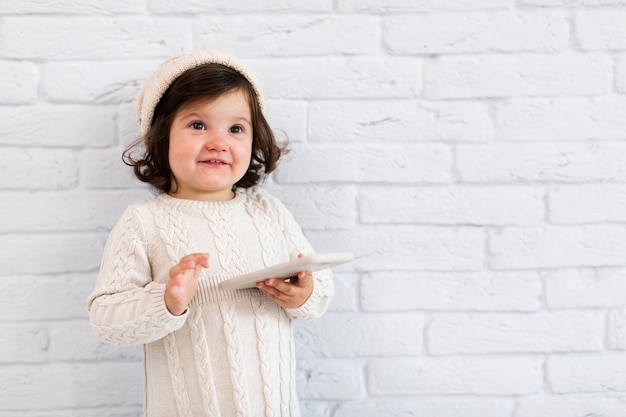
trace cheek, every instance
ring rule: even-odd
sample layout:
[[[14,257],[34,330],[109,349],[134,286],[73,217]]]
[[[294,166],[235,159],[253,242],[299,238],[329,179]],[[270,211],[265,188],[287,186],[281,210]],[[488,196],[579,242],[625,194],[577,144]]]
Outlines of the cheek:
[[[252,142],[251,140],[244,143],[243,142],[239,148],[238,146],[238,152],[241,159],[245,159],[249,161],[251,159],[252,151]]]
[[[179,147],[175,144],[170,143],[168,154],[168,159],[171,171],[174,173],[176,171],[185,163],[186,159],[186,154],[184,148]]]
[[[241,172],[242,176],[247,172],[250,166],[252,159],[252,148],[251,143],[246,146],[243,146],[238,149],[238,154],[239,168],[238,168]]]
[[[182,160],[195,157],[199,151],[197,144],[187,138],[175,138],[174,140],[170,140],[169,146],[169,150],[168,154],[170,159]]]

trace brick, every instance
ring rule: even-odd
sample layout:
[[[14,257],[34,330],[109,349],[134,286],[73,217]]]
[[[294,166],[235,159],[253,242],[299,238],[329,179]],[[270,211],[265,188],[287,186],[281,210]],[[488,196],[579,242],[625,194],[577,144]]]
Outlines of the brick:
[[[132,406],[141,404],[143,388],[143,371],[141,362],[131,362],[113,363],[102,362],[95,364],[70,364],[20,365],[4,367],[0,375],[0,402],[6,410],[39,410],[105,406],[111,404],[119,406]]]
[[[0,218],[10,219],[7,226],[3,228],[3,232],[70,231],[80,232],[86,230],[111,229],[128,205],[152,196],[148,193],[142,193],[137,190],[116,190],[114,191],[80,192],[42,192],[25,194],[17,192],[5,193],[3,198],[0,202]]]
[[[89,16],[71,17],[29,17],[5,17],[1,27],[4,40],[2,56],[11,58],[48,59],[52,60],[69,59],[94,59],[151,58],[168,56],[191,48],[191,22],[180,19],[168,18],[151,18],[135,16],[118,16],[114,18]]]
[[[87,297],[93,290],[95,284],[97,272],[86,274],[64,274],[48,276],[22,275],[6,275],[0,276],[0,289],[6,298],[1,307],[0,322],[9,324],[13,322],[53,320],[63,320],[87,317],[86,301]]]
[[[293,151],[279,167],[274,178],[282,185],[297,183],[400,183],[427,183],[434,184],[449,183],[452,179],[452,159],[449,147],[438,144],[403,145],[365,145],[357,147],[341,147],[334,145],[323,146],[319,145],[293,147]]]
[[[549,307],[555,309],[609,308],[626,308],[626,300],[621,295],[626,289],[626,283],[623,278],[626,273],[626,268],[576,268],[550,271],[545,273],[545,282],[546,302]]]
[[[546,377],[554,393],[558,394],[577,393],[626,392],[626,380],[622,377],[626,372],[626,352],[606,352],[602,355],[591,356],[587,355],[557,355],[548,357],[546,368]]]
[[[121,148],[114,148],[103,150],[91,150],[82,152],[80,156],[81,183],[86,189],[95,190],[131,189],[135,191],[138,200],[148,198],[152,192],[150,186],[138,180],[133,173],[133,168],[125,165],[122,159],[122,154],[124,150]]]
[[[362,308],[366,311],[400,311],[423,310],[446,311],[514,311],[527,312],[538,311],[541,305],[542,287],[539,275],[535,271],[527,272],[520,271],[510,272],[506,271],[500,272],[487,271],[475,272],[416,272],[398,271],[386,272],[367,272],[362,278],[360,291]]]
[[[519,401],[519,405],[516,411],[515,417],[543,417],[547,415],[554,417],[589,416],[622,417],[626,417],[626,400],[618,397],[598,396],[590,396],[578,397],[574,395],[566,395],[552,396],[544,395],[544,396],[525,398]]]
[[[259,80],[267,96],[273,99],[350,99],[373,98],[414,98],[420,94],[422,64],[414,59],[395,57],[375,58],[366,57],[326,58],[322,57],[308,58],[290,58],[266,60],[251,60],[246,62]]]
[[[487,417],[499,417],[511,415],[513,408],[512,400],[504,399],[478,398],[462,398],[449,397],[445,398],[395,398],[391,400],[374,398],[360,401],[342,402],[332,417],[392,416],[435,416],[458,417],[476,416]]]
[[[317,400],[304,400],[299,401],[301,417],[331,417],[337,405],[333,402],[321,401]]]
[[[143,406],[127,407],[120,407],[108,405],[106,407],[100,408],[59,409],[53,410],[38,411],[28,410],[28,417],[143,417]],[[24,417],[24,411],[3,411],[2,416],[5,417]]]
[[[626,0],[521,0],[520,4],[524,5],[535,6],[544,6],[557,7],[557,6],[569,8],[574,8],[583,6],[609,6],[626,5]]]
[[[575,14],[574,26],[577,41],[583,50],[626,50],[626,30],[623,23],[626,19],[626,10],[581,10]]]
[[[79,361],[97,361],[101,362],[109,360],[128,361],[141,361],[143,357],[143,349],[141,345],[129,346],[113,346],[104,344],[98,340],[90,324],[89,320],[85,319],[81,320],[76,320],[57,322],[50,324],[50,334],[49,355],[51,360],[56,361],[78,362]]]
[[[626,135],[626,125],[622,116],[626,110],[626,99],[615,95],[611,96],[586,98],[558,98],[548,99],[538,98],[509,100],[495,104],[495,122],[498,138],[503,140],[535,142],[544,141],[551,141],[620,140]]]
[[[309,141],[317,143],[357,143],[382,141],[386,143],[393,142],[409,143],[427,141],[457,142],[476,141],[490,141],[492,137],[492,126],[489,109],[486,105],[479,103],[451,102],[442,103],[405,100],[364,101],[347,100],[338,102],[334,101],[316,101],[311,103],[309,113]]]
[[[613,266],[625,265],[621,245],[626,238],[626,228],[619,225],[598,225],[592,226],[513,228],[507,228],[493,234],[489,242],[490,260],[491,267],[497,269],[521,269],[560,267]]]
[[[598,94],[609,94],[612,90],[613,71],[611,59],[605,56],[566,53],[551,55],[528,54],[456,56],[443,56],[427,62],[424,69],[424,97],[434,99],[547,96],[573,96]]]
[[[236,51],[236,56],[247,57],[319,55],[346,54],[367,54],[373,47],[377,46],[380,38],[378,20],[372,17],[361,16],[321,15],[275,15],[270,19],[265,15],[237,16],[212,16],[199,18],[196,25],[195,38],[198,48]]]
[[[296,0],[282,0],[279,2],[260,2],[252,0],[247,0],[235,2],[228,0],[213,0],[209,2],[201,0],[193,0],[182,3],[175,0],[149,0],[149,10],[154,13],[172,15],[170,14],[207,13],[221,14],[238,13],[281,12],[330,12],[334,9],[332,0],[319,0],[303,2]]]
[[[4,265],[3,274],[49,274],[90,271],[99,267],[102,250],[102,237],[94,234],[76,234],[58,234],[0,234],[0,264]],[[15,261],[29,259],[29,262]]]
[[[109,106],[43,105],[31,106],[10,107],[3,110],[3,114],[0,120],[0,130],[3,134],[0,138],[0,144],[5,144],[19,146],[74,146],[103,147],[113,145],[116,141],[116,109]],[[41,125],[46,126],[46,135],[41,135]]]
[[[309,358],[321,356],[335,358],[347,358],[368,356],[418,355],[422,348],[422,335],[424,323],[423,317],[412,314],[399,314],[369,315],[346,313],[327,313],[322,319],[312,322],[299,324],[295,327],[296,341],[296,349],[300,357]]]
[[[48,357],[48,352],[49,338],[47,329],[44,324],[26,323],[15,324],[13,323],[0,323],[0,364],[23,363],[34,362],[44,362]]]
[[[361,192],[358,201],[361,221],[367,224],[396,223],[418,224],[483,225],[535,225],[543,223],[544,211],[543,195],[539,190],[526,187],[396,187],[374,187]],[[402,204],[386,204],[390,201],[402,202]]]
[[[387,271],[391,270],[408,271],[448,271],[461,270],[468,271],[482,269],[484,260],[485,234],[481,229],[469,227],[441,227],[404,225],[406,226],[362,227],[348,231],[309,231],[308,236],[314,247],[320,251],[331,252],[352,251],[357,258],[347,267],[368,271]]]
[[[354,312],[358,310],[357,292],[358,284],[358,273],[334,272],[333,274],[335,289],[335,294],[332,302],[329,308],[329,311],[342,312]]]
[[[503,353],[538,352],[536,353],[599,351],[604,350],[604,312],[572,312],[568,311],[532,314],[490,313],[476,314],[455,314],[435,315],[428,325],[427,346],[428,352],[434,355]]]
[[[420,12],[443,11],[471,10],[490,9],[507,9],[514,3],[510,0],[486,0],[479,3],[469,0],[382,0],[338,0],[338,7],[340,11],[345,12]]]
[[[583,143],[579,144],[565,143],[517,144],[459,145],[456,151],[459,176],[462,182],[521,183],[526,184],[530,182],[549,183],[581,183],[609,181],[617,183],[626,179],[626,147],[619,143],[606,142],[608,143]]]
[[[433,13],[409,16],[393,16],[384,20],[383,39],[386,46],[393,54],[438,54],[461,53],[510,52],[543,52],[564,51],[569,45],[569,22],[567,14],[560,12],[508,12],[468,12],[459,14],[445,13]]]
[[[368,367],[369,392],[372,396],[399,395],[433,395],[437,394],[448,395],[488,395],[495,396],[535,394],[541,390],[543,385],[542,359],[538,357],[514,356],[512,357],[466,357],[444,358],[394,358],[372,359]]]
[[[275,135],[280,144],[287,143],[287,144],[303,142],[307,136],[307,113],[308,103],[302,100],[271,100],[266,103],[265,116]]]
[[[141,135],[139,131],[135,108],[135,101],[119,103],[117,106],[117,135],[119,139],[118,141],[121,151],[136,141],[139,140]],[[129,91],[129,98],[132,94],[132,87]],[[147,76],[148,72],[144,75]]]
[[[22,1],[3,4],[0,14],[14,15],[23,14],[76,14],[80,15],[95,14],[128,13],[140,13],[145,10],[144,1],[140,0],[136,0],[121,2],[114,0],[105,0],[101,1],[95,0],[55,0],[54,4],[37,0],[20,0]]]
[[[626,93],[626,58],[620,57],[622,58],[616,59],[615,73],[616,73],[615,77],[616,81],[615,82],[617,91],[621,93]]]
[[[39,84],[39,72],[38,68],[34,63],[26,62],[22,62],[0,61],[0,77],[3,81],[3,86],[0,90],[0,104],[27,104],[36,103],[38,94],[37,91]],[[3,113],[0,119],[0,123],[5,123],[3,120],[7,117],[3,108]],[[0,25],[0,32],[1,34],[2,25]],[[0,57],[2,53],[0,50]]]
[[[607,344],[610,349],[622,350],[626,350],[626,309],[619,310],[611,310],[608,315],[608,322],[607,329],[608,333],[607,338]]]
[[[76,153],[70,150],[56,149],[5,147],[0,165],[0,190],[67,190],[75,187],[78,182],[78,167]]]
[[[356,203],[357,191],[355,187],[317,187],[266,187],[273,195],[280,199],[291,212],[302,229],[307,230],[345,230],[354,229],[356,222],[356,214],[354,208]]]
[[[142,84],[156,69],[158,63],[154,61],[106,61],[102,62],[52,62],[44,65],[42,79],[42,93],[49,102],[77,102],[81,103],[118,104],[124,102],[133,102],[137,95]]]
[[[298,388],[298,397],[301,399],[321,399],[348,400],[357,398],[361,398],[365,396],[365,390],[362,367],[358,362],[347,361],[344,359],[304,359],[298,361],[297,366],[296,385]]]
[[[619,185],[595,185],[567,186],[559,187],[548,193],[548,218],[550,223],[557,224],[609,223],[626,221],[626,187]]]

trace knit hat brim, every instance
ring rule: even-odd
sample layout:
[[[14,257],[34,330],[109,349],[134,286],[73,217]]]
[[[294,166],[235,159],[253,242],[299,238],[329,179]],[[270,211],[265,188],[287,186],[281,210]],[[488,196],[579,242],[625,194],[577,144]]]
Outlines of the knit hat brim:
[[[256,94],[261,110],[264,108],[263,97],[258,82],[251,72],[240,62],[232,56],[214,51],[195,51],[177,55],[170,58],[161,64],[143,86],[138,95],[136,103],[137,120],[139,125],[142,136],[147,133],[152,123],[153,116],[155,109],[164,93],[177,78],[186,71],[198,66],[209,63],[214,63],[223,65],[231,68],[242,74],[251,84]]]

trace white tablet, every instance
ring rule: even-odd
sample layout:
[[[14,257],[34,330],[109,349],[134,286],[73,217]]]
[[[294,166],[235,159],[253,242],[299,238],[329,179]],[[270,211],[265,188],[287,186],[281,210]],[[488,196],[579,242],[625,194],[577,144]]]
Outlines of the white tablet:
[[[345,252],[346,253],[334,253],[314,254],[295,259],[287,262],[265,268],[230,279],[224,281],[218,284],[219,289],[235,289],[252,288],[256,287],[256,283],[268,278],[279,278],[284,279],[294,277],[301,271],[314,272],[354,260],[354,254]]]

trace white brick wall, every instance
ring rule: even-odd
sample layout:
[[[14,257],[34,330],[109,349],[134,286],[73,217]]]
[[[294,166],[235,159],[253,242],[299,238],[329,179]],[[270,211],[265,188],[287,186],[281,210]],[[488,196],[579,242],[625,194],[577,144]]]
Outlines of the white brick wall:
[[[241,56],[255,72],[267,95],[268,115],[280,138],[289,137],[293,150],[266,186],[286,202],[319,251],[352,250],[357,261],[336,269],[337,295],[330,312],[319,321],[297,325],[298,381],[304,417],[543,417],[626,416],[626,0],[320,0],[311,1],[25,0],[0,3],[0,396],[0,417],[136,417],[141,415],[142,381],[141,347],[116,348],[98,343],[89,326],[84,302],[93,285],[107,233],[127,205],[151,195],[120,161],[121,150],[137,136],[132,101],[140,84],[165,57],[192,48],[216,48]]]

